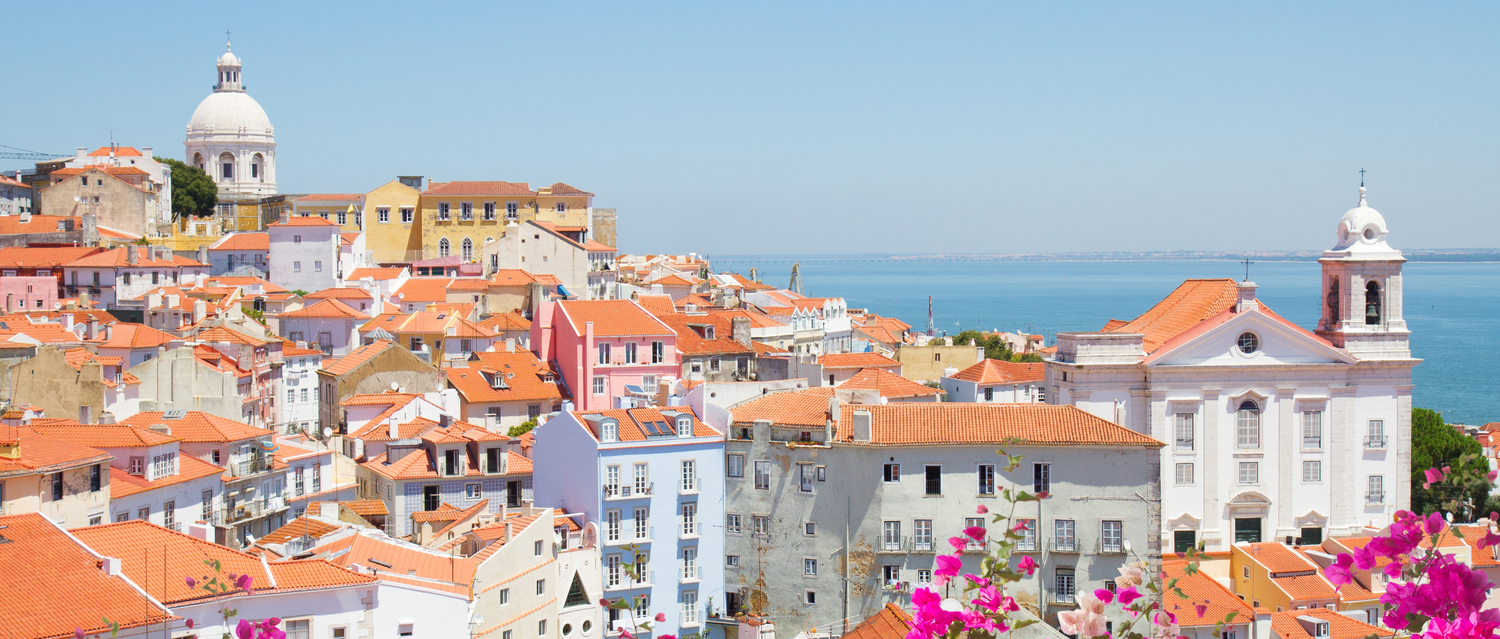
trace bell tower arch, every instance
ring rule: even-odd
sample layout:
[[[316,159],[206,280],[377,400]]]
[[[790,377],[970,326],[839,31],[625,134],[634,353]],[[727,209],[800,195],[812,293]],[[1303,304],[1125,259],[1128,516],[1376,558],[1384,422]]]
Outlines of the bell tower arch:
[[[1316,333],[1362,360],[1393,359],[1410,359],[1409,332],[1402,314],[1402,266],[1406,259],[1387,243],[1388,228],[1382,215],[1366,203],[1366,187],[1360,186],[1358,205],[1344,214],[1338,225],[1336,245],[1321,256],[1323,312]]]

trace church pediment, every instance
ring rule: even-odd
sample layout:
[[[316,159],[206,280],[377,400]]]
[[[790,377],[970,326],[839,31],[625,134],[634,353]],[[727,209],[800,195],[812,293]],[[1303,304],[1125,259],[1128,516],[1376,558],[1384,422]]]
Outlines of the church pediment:
[[[1271,366],[1309,364],[1353,364],[1354,357],[1283,318],[1257,308],[1227,314],[1205,320],[1203,329],[1189,331],[1170,341],[1146,360],[1147,365],[1155,367],[1176,366]]]

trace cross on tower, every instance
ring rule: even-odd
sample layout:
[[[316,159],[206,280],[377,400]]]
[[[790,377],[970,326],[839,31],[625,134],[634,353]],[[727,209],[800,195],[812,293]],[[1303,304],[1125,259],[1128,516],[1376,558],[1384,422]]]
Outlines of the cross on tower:
[[[1366,171],[1365,169],[1361,168],[1359,172],[1360,172],[1361,176],[1361,187],[1365,187],[1365,181],[1364,179]]]
[[[229,29],[226,29],[226,42],[228,43],[231,39],[231,33]]]
[[[1254,263],[1247,258],[1242,262],[1245,266],[1245,277],[1243,281],[1248,282],[1248,278],[1249,266]]]

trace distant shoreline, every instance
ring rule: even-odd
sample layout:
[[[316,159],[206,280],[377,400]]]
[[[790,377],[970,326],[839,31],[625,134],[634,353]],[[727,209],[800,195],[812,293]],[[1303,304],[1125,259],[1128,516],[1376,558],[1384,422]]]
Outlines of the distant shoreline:
[[[997,254],[937,254],[891,255],[874,254],[794,256],[782,255],[727,255],[720,257],[708,256],[711,262],[727,264],[742,263],[791,263],[905,261],[981,262],[998,261],[1032,262],[1131,261],[1241,261],[1246,260],[1268,262],[1316,262],[1322,255],[1322,251],[1280,251],[1228,252],[1192,251],[1142,252],[1023,253]],[[1500,249],[1405,249],[1401,252],[1408,262],[1485,263],[1500,263]]]

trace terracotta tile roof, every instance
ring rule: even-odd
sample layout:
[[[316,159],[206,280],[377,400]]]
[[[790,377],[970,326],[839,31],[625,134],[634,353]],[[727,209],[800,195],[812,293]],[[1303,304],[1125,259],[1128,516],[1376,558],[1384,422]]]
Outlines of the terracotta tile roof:
[[[143,153],[133,147],[125,146],[102,146],[87,155],[91,157],[108,157],[113,153],[114,157],[143,157]]]
[[[466,368],[448,368],[446,373],[449,384],[461,394],[467,402],[474,404],[517,401],[542,401],[549,404],[565,398],[557,381],[558,377],[548,364],[542,362],[530,351],[519,349],[515,352],[500,351],[476,353],[477,361],[470,361]],[[503,376],[506,388],[495,389],[488,379],[496,375]],[[549,375],[554,382],[544,381]]]
[[[149,175],[149,173],[137,167],[131,166],[114,166],[103,164],[97,164],[78,167],[72,167],[55,170],[49,176],[75,176],[91,170],[96,170],[113,176],[130,175]]]
[[[731,409],[733,423],[749,423],[760,420],[770,420],[774,423],[790,426],[825,426],[829,416],[830,399],[834,396],[834,389],[830,387],[819,387],[796,391],[786,391],[774,393],[741,404]]]
[[[671,327],[677,335],[676,348],[680,353],[690,356],[721,355],[750,355],[754,353],[754,349],[738,342],[733,338],[730,318],[713,315],[700,315],[672,314],[657,316],[657,319]],[[701,327],[712,327],[714,339],[706,339],[700,333]],[[596,335],[599,327],[595,324]]]
[[[336,525],[320,519],[304,516],[296,518],[279,528],[255,540],[259,544],[282,544],[288,541],[306,536],[316,539],[341,529],[345,526]]]
[[[866,336],[868,339],[886,344],[897,344],[901,342],[901,339],[895,335],[884,326],[876,325],[856,325],[854,330]]]
[[[438,278],[425,277],[410,279],[394,292],[392,300],[401,303],[447,302],[447,289],[453,278],[440,277]]]
[[[168,419],[162,411],[140,412],[123,420],[122,423],[144,427],[148,427],[155,424],[165,424],[171,428],[172,435],[188,442],[232,442],[255,438],[269,438],[275,435],[274,431],[259,428],[201,411],[189,411],[180,419]]]
[[[1306,631],[1298,620],[1300,616],[1314,617],[1329,623],[1329,634],[1325,639],[1362,639],[1371,635],[1392,636],[1394,632],[1356,620],[1333,611],[1319,608],[1278,612],[1271,615],[1271,627],[1273,634],[1281,639],[1314,639],[1313,635]]]
[[[517,312],[511,312],[500,314],[492,315],[482,320],[481,323],[492,328],[496,333],[519,331],[529,331],[532,322]]]
[[[24,335],[44,344],[56,345],[60,346],[65,345],[82,344],[84,340],[74,333],[63,328],[60,324],[50,323],[44,323],[34,324],[25,321],[16,323],[6,322],[9,328],[0,328],[0,341],[8,340],[18,335]]]
[[[246,232],[244,233],[233,233],[223,238],[209,247],[209,250],[269,251],[269,235],[265,232]]]
[[[468,558],[447,556],[392,539],[370,534],[356,534],[317,546],[315,551],[328,553],[327,560],[337,565],[348,567],[357,565],[364,571],[371,572],[379,579],[471,597],[472,583],[477,562]]]
[[[507,451],[508,458],[507,467],[509,474],[529,474],[533,472],[533,465],[532,460],[517,453]]]
[[[170,348],[173,342],[181,343],[183,339],[145,325],[122,322],[118,322],[111,326],[108,340],[103,341],[98,344],[100,348],[126,348],[130,349],[143,348],[155,348],[161,346],[166,346]],[[190,299],[185,303],[191,303]]]
[[[849,390],[877,390],[882,397],[897,398],[934,396],[940,394],[939,390],[924,385],[879,368],[868,368],[862,370],[838,387]]]
[[[439,536],[449,532],[466,520],[487,509],[489,505],[489,499],[483,499],[462,511],[447,525],[436,532]]]
[[[852,353],[826,354],[819,356],[818,363],[826,369],[867,368],[873,367],[882,368],[900,366],[900,363],[877,353],[871,352],[867,353]]]
[[[327,219],[317,216],[300,217],[294,216],[288,218],[284,221],[278,221],[266,226],[271,227],[310,226],[338,227],[337,223]]]
[[[745,308],[714,311],[711,313],[717,315],[731,318],[738,317],[744,317],[750,319],[752,328],[780,328],[785,326],[784,324],[771,318],[765,314],[754,310]]]
[[[1312,561],[1294,550],[1278,542],[1259,542],[1261,543],[1237,544],[1235,548],[1243,553],[1246,558],[1261,565],[1274,575],[1283,573],[1316,572],[1319,568]]]
[[[564,183],[559,182],[551,185],[551,195],[578,195],[593,196],[594,194],[571,186]]]
[[[1025,404],[895,403],[886,405],[843,405],[836,438],[847,443],[852,443],[854,413],[859,410],[870,411],[872,423],[871,445],[998,444],[1013,441],[1022,445],[1099,445],[1161,447],[1162,443],[1092,415],[1073,406]]]
[[[120,367],[122,357],[103,357],[82,348],[76,348],[64,352],[66,363],[76,371],[81,371],[82,365],[87,362],[97,362],[105,366]],[[129,372],[122,372],[121,381],[127,385],[140,384],[139,378]],[[112,378],[111,372],[106,369],[103,373],[103,383],[110,388],[114,388],[118,385]]]
[[[1487,530],[1481,526],[1469,526],[1461,525],[1457,526],[1463,535],[1462,541],[1470,547],[1471,565],[1477,568],[1487,568],[1500,566],[1500,561],[1496,557],[1497,547],[1479,548],[1479,542],[1484,539]]]
[[[352,246],[355,240],[357,240],[362,233],[360,232],[344,232],[340,234],[341,244],[345,246]]]
[[[681,275],[673,273],[648,283],[651,285],[656,285],[680,287],[689,287],[693,286],[697,283]]]
[[[533,274],[521,269],[499,269],[488,282],[492,285],[497,286],[523,286],[535,283],[550,283],[542,280],[540,276]]]
[[[300,203],[329,202],[349,203],[352,202],[362,202],[365,194],[318,193],[320,194],[311,194],[298,198],[293,202]]]
[[[401,393],[389,391],[379,393],[354,395],[339,403],[344,406],[369,405],[396,405],[403,406],[407,403],[420,397],[420,395],[411,393]]]
[[[790,354],[790,351],[773,346],[762,342],[752,341],[752,345],[757,355],[761,356],[768,355],[773,355]]]
[[[1164,561],[1161,567],[1169,579],[1178,578],[1177,586],[1191,599],[1183,601],[1174,596],[1166,598],[1171,612],[1177,616],[1179,627],[1197,627],[1212,626],[1232,612],[1237,613],[1232,623],[1248,623],[1253,621],[1254,614],[1251,608],[1211,576],[1200,572],[1189,576],[1186,571],[1187,561]],[[1208,608],[1201,617],[1197,613],[1194,604],[1205,602]]]
[[[580,336],[585,333],[585,323],[592,321],[594,325],[594,336],[600,337],[651,336],[674,335],[674,330],[644,310],[640,305],[628,300],[595,300],[591,301],[558,301],[558,308],[572,323],[575,333]]]
[[[66,263],[63,267],[112,267],[116,268],[133,267],[200,267],[205,265],[194,260],[168,253],[165,259],[155,259],[155,247],[139,246],[115,248],[83,256]],[[133,265],[128,262],[127,249],[137,252],[137,262]]]
[[[14,459],[0,458],[0,477],[45,473],[99,463],[106,463],[114,458],[104,451],[75,443],[64,439],[45,436],[28,429],[17,429],[6,427],[2,429],[14,434],[4,438],[14,437],[19,443],[19,457]]]
[[[208,328],[197,333],[193,336],[199,341],[212,343],[225,342],[253,346],[263,346],[273,342],[251,336],[222,326]]]
[[[463,196],[467,195],[480,196],[494,195],[533,196],[537,194],[529,188],[528,183],[519,183],[500,181],[455,181],[451,182],[433,182],[429,184],[429,188],[421,193],[422,196]]]
[[[334,287],[307,294],[303,299],[350,299],[369,300],[373,298],[372,292],[356,287]]]
[[[95,554],[38,513],[0,517],[0,533],[10,542],[0,544],[0,565],[6,566],[6,578],[0,581],[0,617],[5,620],[4,636],[17,638],[60,639],[73,636],[76,628],[91,636],[107,636],[110,629],[103,624],[105,618],[120,624],[123,629],[178,619],[170,612],[140,593],[124,577],[111,577],[103,571]]]
[[[348,508],[356,514],[362,517],[375,516],[384,516],[390,514],[383,500],[353,500],[351,501],[327,502],[310,502],[307,507],[308,512],[317,512],[322,503],[338,503]]]
[[[351,271],[348,281],[357,281],[369,276],[376,281],[395,279],[399,277],[404,269],[397,267],[390,267],[386,268],[357,268]]]
[[[650,313],[657,316],[670,315],[678,312],[670,296],[665,294],[642,294],[637,296],[636,300],[639,305]]]
[[[415,512],[410,515],[411,519],[415,522],[431,522],[438,521],[443,522],[454,521],[464,511],[446,502],[442,502],[436,509],[428,511],[421,511]]]
[[[297,347],[293,342],[283,342],[282,353],[284,357],[300,356],[315,355],[320,356],[324,354],[321,350]]]
[[[101,424],[81,425],[74,422],[69,424],[28,425],[27,429],[47,437],[66,440],[80,445],[104,448],[145,448],[181,440],[177,437],[126,424]]]
[[[126,471],[116,467],[110,466],[110,482],[111,498],[115,499],[155,489],[222,474],[224,469],[189,455],[179,455],[178,460],[179,467],[178,474],[150,481],[145,480],[144,477],[131,475]]]
[[[867,618],[852,629],[849,633],[844,635],[844,639],[904,639],[911,628],[911,616],[894,603],[887,603],[877,613]]]
[[[324,299],[295,310],[283,312],[277,315],[278,318],[314,318],[335,319],[339,318],[358,319],[366,319],[366,315],[354,309],[347,304],[337,299]]]
[[[1237,303],[1238,287],[1232,279],[1188,279],[1163,300],[1141,315],[1127,322],[1112,319],[1102,331],[1106,332],[1139,333],[1144,334],[1144,349],[1146,353],[1152,353],[1173,337],[1218,314],[1229,310]]]
[[[571,227],[561,227],[551,222],[533,221],[531,223],[546,230],[558,238],[563,240],[576,247],[587,251],[596,252],[612,252],[616,251],[615,247],[607,246],[590,238],[586,242],[580,243],[562,232],[562,231]]]
[[[74,217],[45,215],[31,215],[25,222],[19,215],[0,215],[0,235],[14,235],[48,233],[54,233],[58,232],[60,222],[72,221],[72,229],[82,229],[82,219]]]
[[[1001,384],[1011,384],[1042,381],[1045,377],[1044,363],[1019,363],[990,359],[984,359],[952,376],[953,379],[972,382],[982,386]]]
[[[599,416],[614,418],[619,422],[618,434],[620,441],[646,441],[651,438],[642,423],[655,423],[659,432],[675,433],[675,420],[662,415],[662,409],[654,408],[636,408],[632,409],[616,409],[600,411],[574,412],[575,419],[589,429],[595,438],[599,437],[596,426],[584,417]],[[691,407],[681,406],[669,409],[690,415],[693,422],[693,437],[709,437],[723,434],[699,420]]]
[[[271,571],[275,578],[277,586],[274,592],[300,591],[362,585],[377,581],[376,577],[360,574],[323,559],[279,561],[270,564]]]
[[[280,293],[289,292],[289,290],[258,277],[246,276],[220,276],[206,277],[206,282],[210,284],[217,284],[222,286],[241,287],[247,288],[259,283],[265,293]]]
[[[1339,598],[1333,587],[1321,574],[1272,578],[1273,583],[1285,593],[1291,600],[1298,601],[1333,599]]]

